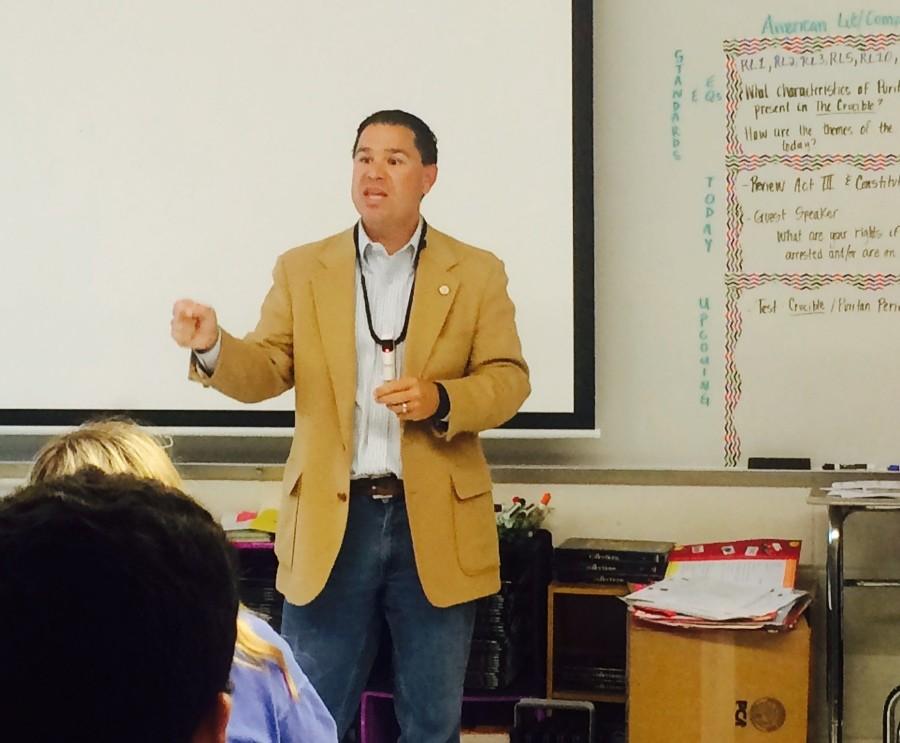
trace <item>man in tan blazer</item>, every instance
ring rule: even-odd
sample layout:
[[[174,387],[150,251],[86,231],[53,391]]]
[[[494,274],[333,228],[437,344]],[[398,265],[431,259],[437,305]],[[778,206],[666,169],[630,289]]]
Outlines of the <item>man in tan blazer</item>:
[[[433,133],[421,119],[402,111],[380,111],[361,122],[354,147],[352,198],[362,220],[350,230],[286,252],[277,261],[256,329],[241,340],[219,328],[214,310],[186,299],[175,303],[171,332],[178,343],[192,350],[191,377],[238,400],[254,403],[294,388],[296,420],[293,443],[285,469],[276,546],[279,563],[277,587],[286,597],[282,632],[336,720],[341,736],[350,726],[375,655],[381,622],[387,620],[394,650],[395,704],[404,742],[441,743],[458,740],[462,689],[474,618],[474,599],[499,590],[499,561],[490,476],[477,433],[499,425],[513,416],[530,391],[503,265],[493,254],[464,244],[426,225],[418,208],[437,178],[437,145]]]

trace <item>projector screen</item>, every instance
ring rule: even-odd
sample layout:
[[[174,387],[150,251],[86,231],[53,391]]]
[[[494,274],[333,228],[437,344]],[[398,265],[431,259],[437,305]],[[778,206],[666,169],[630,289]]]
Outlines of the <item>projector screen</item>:
[[[126,411],[151,424],[180,426],[291,426],[293,419],[291,394],[256,405],[243,405],[186,380],[188,354],[170,339],[168,325],[173,301],[188,296],[216,307],[222,327],[239,336],[254,328],[278,253],[348,228],[357,218],[350,199],[351,148],[358,122],[378,108],[403,108],[423,117],[439,138],[439,178],[421,209],[430,226],[492,251],[505,261],[526,358],[531,366],[533,393],[511,425],[522,428],[594,428],[593,259],[590,2],[472,0],[362,3],[354,0],[302,1],[135,2],[8,0],[0,11],[0,163],[0,216],[4,285],[0,297],[0,345],[7,360],[0,375],[0,426],[73,424],[100,412]]]

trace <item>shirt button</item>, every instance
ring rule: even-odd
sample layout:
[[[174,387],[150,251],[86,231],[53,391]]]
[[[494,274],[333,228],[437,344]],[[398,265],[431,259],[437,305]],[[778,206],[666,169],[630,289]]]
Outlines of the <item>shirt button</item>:
[[[338,492],[337,495],[338,499],[343,502],[348,500],[347,499],[348,497],[346,492]]]

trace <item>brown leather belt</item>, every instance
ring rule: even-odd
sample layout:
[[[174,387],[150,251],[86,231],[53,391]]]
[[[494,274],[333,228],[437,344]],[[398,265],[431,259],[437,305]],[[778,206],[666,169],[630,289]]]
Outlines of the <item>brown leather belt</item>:
[[[389,500],[393,498],[402,498],[404,494],[403,482],[393,474],[388,476],[355,479],[350,481],[350,496],[367,496],[379,500]]]

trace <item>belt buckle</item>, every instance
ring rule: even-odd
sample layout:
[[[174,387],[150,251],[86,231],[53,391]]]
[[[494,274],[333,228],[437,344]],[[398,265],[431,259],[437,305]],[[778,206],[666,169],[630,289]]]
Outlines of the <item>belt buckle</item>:
[[[378,500],[383,502],[391,500],[395,494],[388,484],[388,486],[384,486],[374,483],[370,486],[371,490],[371,496],[374,500]]]

